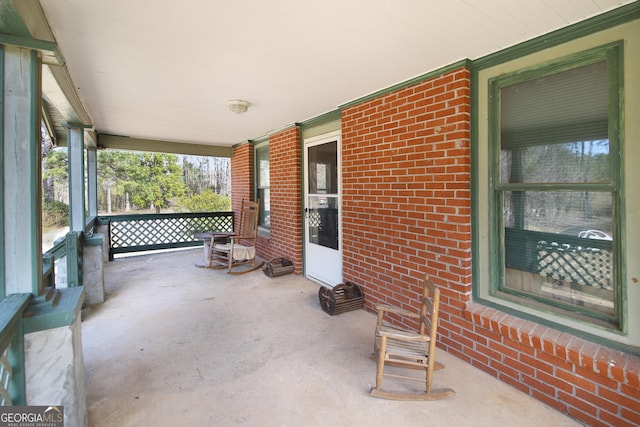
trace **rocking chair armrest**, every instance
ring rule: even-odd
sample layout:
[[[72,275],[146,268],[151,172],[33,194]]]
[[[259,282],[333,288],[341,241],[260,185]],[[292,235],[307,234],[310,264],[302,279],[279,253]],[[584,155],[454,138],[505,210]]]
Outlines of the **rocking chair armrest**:
[[[233,244],[250,244],[251,246],[255,246],[255,242],[257,241],[257,237],[254,237],[234,236],[230,238],[230,243]]]
[[[414,318],[420,318],[419,314],[400,308],[387,305],[377,305],[376,310],[380,313],[384,314],[385,313],[390,313],[398,315],[405,317]]]
[[[240,236],[234,235],[230,237],[233,239],[237,239],[235,240],[242,239],[256,239],[256,236]]]
[[[430,337],[427,335],[423,335],[408,331],[404,331],[386,328],[380,328],[377,332],[379,336],[384,336],[390,339],[412,342],[426,342],[430,341]]]
[[[209,235],[211,239],[212,243],[213,242],[217,241],[218,243],[221,241],[216,239],[220,239],[224,238],[227,239],[231,239],[237,236],[233,233],[223,232],[210,232]]]

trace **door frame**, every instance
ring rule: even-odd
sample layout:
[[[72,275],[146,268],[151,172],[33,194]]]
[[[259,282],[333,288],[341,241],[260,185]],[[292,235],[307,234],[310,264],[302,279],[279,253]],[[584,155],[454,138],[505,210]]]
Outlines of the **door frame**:
[[[341,134],[341,130],[338,130],[303,139],[302,144],[302,198],[303,256],[303,276],[324,286],[333,287],[333,284],[326,283],[314,277],[309,276],[307,269],[308,264],[307,260],[308,252],[308,230],[306,209],[308,208],[308,154],[307,150],[309,147],[337,141],[337,154],[336,152],[338,189],[337,197],[338,207],[338,257],[340,265],[340,279],[337,284],[341,283],[343,279],[343,258],[342,219],[342,182],[341,153],[342,147]]]

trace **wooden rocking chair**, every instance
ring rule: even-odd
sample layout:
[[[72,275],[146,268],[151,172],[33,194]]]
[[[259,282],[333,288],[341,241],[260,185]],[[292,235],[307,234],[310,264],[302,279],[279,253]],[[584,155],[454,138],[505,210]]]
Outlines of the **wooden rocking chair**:
[[[425,276],[420,313],[414,313],[398,308],[387,306],[377,306],[377,322],[375,335],[374,354],[377,359],[377,365],[376,386],[372,388],[370,394],[375,397],[398,400],[437,400],[449,397],[456,393],[451,389],[444,389],[432,390],[432,381],[433,371],[445,367],[435,362],[435,357],[440,291],[427,276]],[[407,380],[425,382],[425,391],[420,393],[383,391],[381,388],[383,376]],[[385,321],[385,314],[393,314],[401,317],[418,319],[419,323],[418,331],[407,331],[391,325]],[[388,366],[395,368],[423,369],[425,376],[402,375],[383,371]]]
[[[239,228],[236,233],[231,235],[212,233],[211,237],[210,256],[209,268],[218,269],[228,269],[227,273],[232,274],[244,274],[260,268],[262,264],[256,265],[256,247],[258,231],[258,221],[260,200],[254,203],[243,199],[241,207]],[[251,263],[250,268],[237,271],[232,270],[235,266]],[[218,242],[222,238],[228,238],[229,242]]]

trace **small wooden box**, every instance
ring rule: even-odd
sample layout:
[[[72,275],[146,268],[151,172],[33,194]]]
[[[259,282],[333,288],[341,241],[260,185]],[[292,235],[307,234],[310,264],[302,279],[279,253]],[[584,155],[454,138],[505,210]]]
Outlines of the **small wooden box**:
[[[336,285],[332,289],[322,286],[319,290],[318,296],[320,304],[323,310],[330,315],[335,315],[361,308],[365,299],[359,286],[350,282],[345,282],[347,283]]]
[[[262,266],[263,272],[269,277],[274,277],[283,275],[288,274],[294,272],[295,266],[293,262],[285,258],[279,257],[281,258],[274,258],[269,261]]]

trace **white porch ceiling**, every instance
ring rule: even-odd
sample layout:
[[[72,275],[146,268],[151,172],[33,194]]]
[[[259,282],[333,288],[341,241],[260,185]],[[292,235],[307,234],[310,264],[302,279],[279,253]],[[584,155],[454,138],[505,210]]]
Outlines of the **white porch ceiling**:
[[[327,0],[314,2],[297,0],[181,0],[40,0],[41,4],[80,96],[98,133],[149,139],[226,146],[262,136],[275,129],[320,115],[352,100],[466,58],[474,59],[602,13],[633,1],[610,0]],[[251,105],[245,114],[234,114],[227,107],[227,100],[237,98],[249,101]]]

